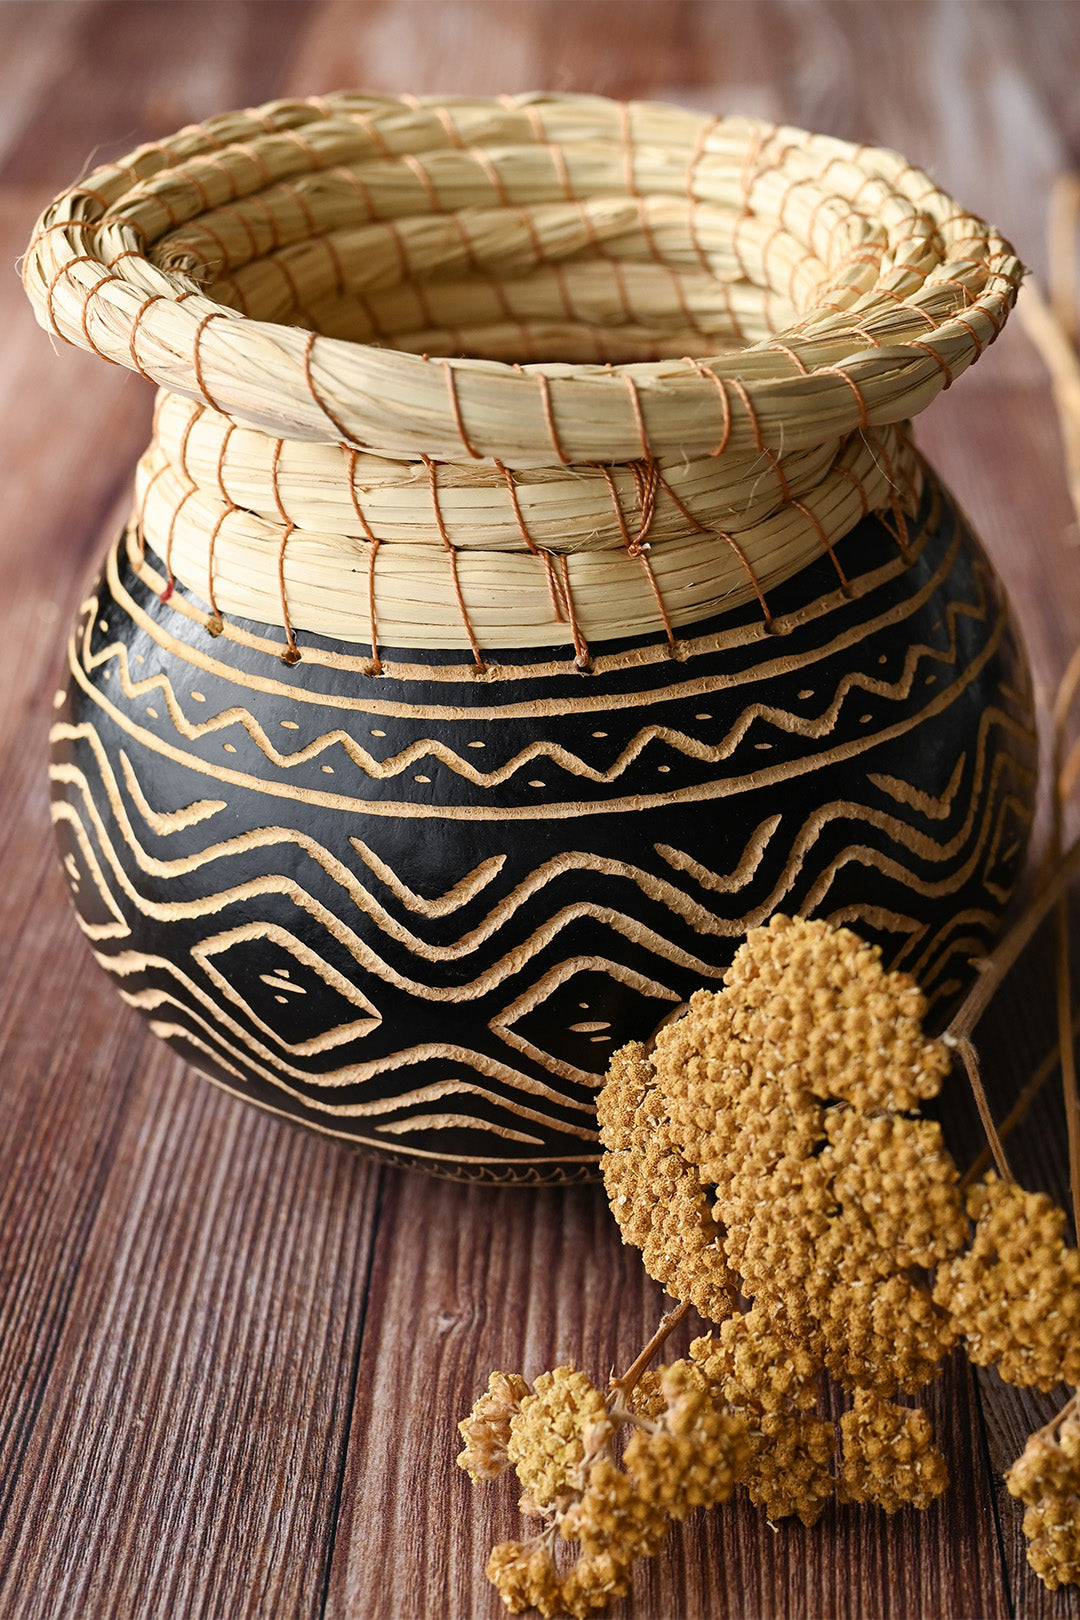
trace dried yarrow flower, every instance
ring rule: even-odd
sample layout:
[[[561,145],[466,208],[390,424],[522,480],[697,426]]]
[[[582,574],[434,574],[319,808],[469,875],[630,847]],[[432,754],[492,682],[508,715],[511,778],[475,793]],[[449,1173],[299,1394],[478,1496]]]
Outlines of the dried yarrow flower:
[[[661,1508],[670,1519],[681,1520],[698,1507],[715,1505],[729,1499],[745,1454],[745,1423],[718,1399],[692,1362],[680,1361],[660,1370],[660,1388],[665,1404],[654,1429],[636,1428],[625,1449],[623,1462],[642,1499]]]
[[[1049,1391],[1059,1383],[1080,1384],[1080,1253],[1065,1244],[1066,1214],[1044,1193],[1030,1193],[989,1173],[984,1181],[968,1190],[968,1211],[976,1225],[970,1249],[938,1267],[934,1298],[951,1312],[963,1335],[968,1357],[978,1365],[995,1365],[1005,1381]]]
[[[596,1451],[611,1433],[604,1397],[585,1374],[570,1367],[559,1367],[536,1378],[533,1394],[524,1396],[517,1411],[510,1416],[507,1453],[525,1492],[541,1510],[557,1501],[562,1494],[577,1489],[588,1451]]]
[[[1004,1477],[1009,1492],[1027,1505],[1022,1530],[1030,1543],[1027,1555],[1033,1569],[1051,1590],[1066,1584],[1080,1584],[1080,1420],[1068,1414],[1075,1411],[1077,1401],[1075,1396],[1050,1427],[1030,1437],[1024,1452]],[[1060,1428],[1055,1439],[1054,1428]]]
[[[704,1247],[700,1192],[685,1181],[686,1164],[716,1193],[711,1219],[725,1231],[725,1255],[745,1294],[760,1302],[797,1344],[849,1387],[913,1390],[930,1379],[956,1336],[947,1315],[910,1271],[950,1256],[964,1241],[967,1229],[954,1166],[935,1123],[898,1116],[937,1091],[950,1062],[947,1046],[922,1035],[925,999],[908,975],[883,970],[878,949],[827,923],[775,917],[767,928],[753,930],[737,953],[720,992],[697,992],[683,1018],[660,1032],[651,1058],[638,1046],[616,1055],[600,1107],[615,1109],[619,1127],[604,1139],[619,1155],[608,1186],[631,1212],[615,1207],[627,1240],[663,1246],[662,1263],[648,1266],[678,1297],[694,1299],[696,1250]],[[652,1168],[661,1153],[679,1172],[653,1186]]]
[[[807,1526],[815,1522],[836,1488],[831,1466],[835,1444],[833,1426],[816,1415],[818,1360],[801,1344],[791,1344],[759,1302],[749,1311],[726,1320],[715,1335],[693,1341],[690,1355],[708,1379],[717,1386],[746,1426],[737,1482],[746,1486],[754,1504],[764,1508],[770,1521],[796,1514]]]
[[[513,1613],[519,1613],[531,1607],[537,1608],[546,1620],[563,1613],[561,1584],[550,1549],[549,1537],[539,1537],[524,1543],[510,1541],[498,1544],[492,1549],[486,1568],[487,1577],[497,1589],[506,1607]]]
[[[944,1458],[933,1442],[931,1426],[925,1411],[900,1407],[871,1392],[858,1390],[852,1408],[840,1420],[843,1456],[840,1494],[843,1501],[875,1504],[890,1514],[907,1505],[923,1510],[947,1488],[950,1479]]]
[[[510,1438],[510,1419],[520,1411],[521,1402],[529,1393],[529,1386],[521,1375],[495,1371],[490,1376],[487,1392],[478,1399],[468,1417],[459,1423],[458,1430],[467,1443],[456,1460],[475,1483],[497,1477],[509,1464],[507,1449]]]
[[[816,1379],[823,1363],[781,1329],[764,1307],[756,1303],[748,1313],[737,1313],[721,1324],[716,1334],[697,1339],[690,1345],[690,1355],[711,1383],[717,1386],[733,1409],[758,1414],[788,1410],[811,1410],[817,1402]]]
[[[722,1231],[714,1221],[694,1168],[681,1155],[664,1112],[664,1102],[653,1086],[651,1068],[642,1046],[633,1043],[615,1054],[607,1081],[597,1102],[601,1141],[606,1149],[602,1166],[606,1192],[624,1241],[640,1248],[646,1270],[676,1298],[689,1299],[702,1314],[718,1322],[732,1310],[735,1282],[724,1256]]]

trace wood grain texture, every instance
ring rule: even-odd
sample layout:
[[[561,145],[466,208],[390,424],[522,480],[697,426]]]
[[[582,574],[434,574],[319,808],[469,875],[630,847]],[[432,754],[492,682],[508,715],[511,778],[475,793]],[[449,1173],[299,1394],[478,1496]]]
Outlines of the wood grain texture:
[[[592,1189],[515,1193],[451,1187],[367,1165],[213,1093],[153,1042],[106,989],[73,925],[47,833],[44,748],[65,625],[127,497],[134,460],[149,434],[147,387],[66,349],[53,359],[11,275],[0,280],[0,466],[7,505],[0,551],[0,626],[5,702],[0,713],[0,907],[6,947],[0,989],[0,1609],[6,1620],[152,1617],[492,1617],[504,1612],[481,1574],[490,1541],[516,1531],[512,1489],[473,1492],[453,1463],[456,1423],[495,1364],[535,1372],[563,1358],[601,1373],[632,1354],[661,1307]],[[292,4],[10,0],[0,8],[0,259],[13,263],[42,204],[86,164],[229,106],[354,84],[385,91],[497,93],[541,86],[673,98],[710,111],[742,110],[901,148],[970,206],[992,214],[1029,262],[1041,267],[1046,183],[1062,162],[1080,162],[1080,20],[1071,1],[864,5],[733,0],[510,0]],[[837,1620],[1080,1615],[1078,1595],[1047,1595],[1024,1563],[1019,1510],[995,1479],[1045,1405],[955,1364],[933,1400],[957,1485],[926,1516],[847,1513],[776,1533],[740,1507],[689,1523],[637,1582],[625,1616]],[[1048,692],[1077,639],[1080,575],[1045,376],[1021,332],[1011,327],[990,357],[920,422],[920,442],[960,498],[1011,590],[1040,688]],[[983,1032],[992,1095],[1000,1113],[1054,1041],[1044,943],[1008,983]],[[1063,1136],[1053,1079],[1011,1147],[1020,1175],[1063,1193]],[[979,1146],[972,1113],[957,1093],[945,1108],[958,1154]]]

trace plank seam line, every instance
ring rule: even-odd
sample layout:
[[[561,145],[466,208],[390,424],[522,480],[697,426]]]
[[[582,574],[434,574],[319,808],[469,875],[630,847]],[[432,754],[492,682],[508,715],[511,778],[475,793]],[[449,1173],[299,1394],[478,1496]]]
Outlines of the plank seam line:
[[[327,1539],[324,1569],[317,1607],[314,1612],[315,1620],[325,1620],[330,1593],[331,1577],[334,1565],[343,1496],[351,1446],[352,1429],[367,1322],[368,1310],[378,1237],[382,1222],[386,1189],[386,1168],[380,1165],[376,1170],[377,1177],[367,1259],[362,1282],[362,1298],[346,1398],[339,1463],[329,1508],[329,1535]]]

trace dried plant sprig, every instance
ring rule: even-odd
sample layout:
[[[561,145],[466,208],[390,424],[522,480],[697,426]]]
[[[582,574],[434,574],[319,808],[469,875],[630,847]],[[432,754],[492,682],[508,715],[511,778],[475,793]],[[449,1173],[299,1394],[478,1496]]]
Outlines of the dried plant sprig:
[[[967,1355],[977,1365],[995,1365],[1005,1381],[1049,1391],[1061,1383],[1080,1384],[1080,1253],[1065,1244],[1066,1215],[1047,1194],[1026,1192],[1016,1184],[1002,1182],[992,1173],[968,1191],[968,1210],[976,1226],[971,1247],[938,1267],[934,1299],[949,1311],[964,1337]]]
[[[724,1404],[692,1361],[679,1361],[658,1370],[646,1415],[623,1403],[641,1376],[633,1368],[614,1381],[606,1399],[586,1375],[566,1366],[538,1376],[533,1391],[520,1397],[521,1380],[495,1373],[488,1393],[461,1427],[470,1444],[458,1459],[475,1480],[494,1476],[472,1467],[473,1424],[503,1425],[507,1406],[505,1454],[523,1487],[522,1512],[541,1518],[541,1533],[527,1541],[499,1543],[490,1556],[486,1572],[512,1613],[536,1606],[545,1617],[565,1613],[579,1618],[598,1612],[627,1590],[633,1561],[656,1553],[670,1526],[698,1507],[716,1505],[730,1497],[746,1453],[745,1421]],[[554,1551],[558,1539],[577,1544],[578,1557],[568,1570],[560,1570]],[[629,1428],[621,1462],[616,1457],[616,1437]],[[653,1342],[665,1338],[671,1327],[663,1323]]]
[[[848,930],[782,916],[747,936],[719,992],[697,992],[683,1017],[660,1032],[652,1051],[635,1043],[616,1054],[599,1103],[606,1189],[625,1241],[640,1245],[649,1270],[681,1301],[606,1395],[584,1375],[566,1367],[539,1377],[532,1391],[500,1374],[461,1428],[468,1443],[459,1461],[478,1479],[513,1463],[524,1490],[522,1510],[542,1518],[539,1536],[495,1548],[488,1573],[510,1609],[589,1616],[627,1590],[633,1560],[656,1552],[671,1521],[727,1499],[738,1482],[773,1521],[791,1514],[812,1525],[830,1499],[874,1503],[887,1512],[928,1506],[948,1485],[948,1473],[924,1412],[889,1399],[928,1382],[959,1335],[972,1360],[1040,1389],[1080,1378],[1080,1255],[1065,1244],[1065,1214],[1045,1195],[1026,1192],[1006,1172],[963,1191],[937,1124],[919,1117],[959,1050],[976,1091],[982,1086],[970,1036],[991,994],[1080,865],[1076,844],[987,963],[943,1040],[929,1040],[920,1026],[926,1003],[914,980],[882,969],[879,953]],[[1061,1472],[1080,1421],[1053,1442],[1056,1474],[1036,1477],[1031,1460],[1013,1466],[1011,1490],[1034,1492],[1025,1521],[1033,1567],[1052,1585],[1080,1574],[1080,1500]],[[693,1302],[713,1316],[715,1332],[693,1342],[690,1360],[650,1372],[647,1365]],[[817,1407],[826,1373],[853,1394],[837,1431]],[[578,1561],[562,1573],[553,1551],[557,1538],[577,1543]]]
[[[845,1502],[874,1503],[890,1515],[905,1505],[924,1509],[948,1488],[949,1479],[946,1461],[933,1442],[929,1419],[923,1410],[900,1407],[869,1391],[857,1391],[852,1409],[843,1415],[840,1422],[843,1446],[841,1497]]]
[[[680,1152],[643,1045],[632,1043],[617,1052],[597,1104],[600,1138],[605,1151],[601,1169],[610,1206],[626,1242],[640,1248],[645,1269],[675,1297],[690,1302],[705,1316],[719,1322],[732,1310],[736,1282],[723,1253],[723,1233],[714,1220],[695,1170]]]
[[[1028,1562],[1051,1591],[1065,1584],[1080,1584],[1080,1396],[1075,1394],[1047,1425],[1029,1437],[1024,1451],[1004,1477],[1009,1492],[1026,1505],[1022,1531],[1029,1541]]]

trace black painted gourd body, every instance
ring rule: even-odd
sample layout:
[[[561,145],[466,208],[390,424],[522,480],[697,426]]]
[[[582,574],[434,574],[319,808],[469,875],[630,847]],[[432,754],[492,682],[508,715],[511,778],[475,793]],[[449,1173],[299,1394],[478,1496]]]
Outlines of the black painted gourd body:
[[[52,738],[53,814],[75,906],[94,951],[126,999],[194,1066],[238,1096],[383,1155],[444,1174],[502,1180],[558,1180],[592,1173],[597,1154],[592,1100],[613,1049],[645,1036],[698,986],[716,986],[744,931],[780,909],[829,916],[882,943],[885,958],[914,972],[940,1008],[954,996],[993,936],[1022,859],[1033,802],[1035,754],[1027,675],[1000,590],[982,552],[942,488],[929,475],[905,556],[884,524],[868,517],[835,548],[849,591],[827,557],[770,593],[771,633],[755,605],[682,630],[674,657],[662,638],[593,647],[592,670],[579,673],[564,652],[492,653],[490,674],[477,678],[468,655],[385,653],[385,673],[372,675],[368,649],[301,636],[302,662],[283,664],[281,632],[237,621],[212,639],[203,606],[178,587],[163,603],[160,564],[124,535],[76,629]]]

